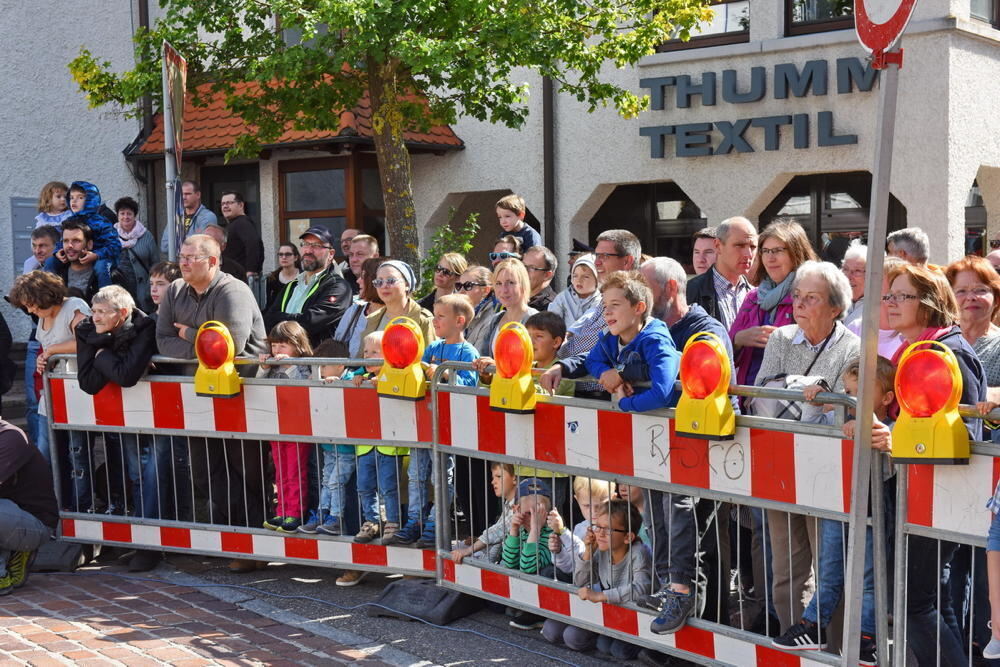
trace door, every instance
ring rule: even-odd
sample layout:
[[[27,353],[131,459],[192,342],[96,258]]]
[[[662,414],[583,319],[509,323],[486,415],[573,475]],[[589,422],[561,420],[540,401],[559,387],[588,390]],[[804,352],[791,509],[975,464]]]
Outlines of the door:
[[[31,234],[34,229],[38,202],[37,198],[19,197],[11,197],[11,209],[13,253],[13,273],[15,277],[22,273],[24,261],[32,254],[31,245]]]

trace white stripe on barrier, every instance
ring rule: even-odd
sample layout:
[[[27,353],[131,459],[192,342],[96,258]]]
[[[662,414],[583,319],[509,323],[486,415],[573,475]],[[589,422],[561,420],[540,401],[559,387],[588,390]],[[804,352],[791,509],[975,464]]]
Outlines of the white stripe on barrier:
[[[89,424],[95,424],[95,411],[93,401],[80,387],[78,381],[74,379],[67,379],[65,382],[65,391],[67,398],[66,415],[70,423]],[[69,398],[78,396],[86,397],[88,400],[72,400]]]
[[[598,457],[597,449],[598,433],[597,411],[588,408],[572,407],[566,407],[564,413],[565,452],[566,464],[585,469],[598,470]]]
[[[845,503],[842,468],[841,440],[824,437],[796,434],[794,441],[796,500],[799,504],[841,512],[845,510]]]
[[[215,406],[212,398],[200,397],[195,393],[194,384],[179,382],[185,429],[195,431],[205,431],[212,432],[217,431],[215,415]],[[123,397],[127,391],[130,396],[130,390],[123,390]],[[66,400],[70,400],[69,395]]]
[[[313,435],[326,436],[332,439],[346,438],[346,413],[344,403],[344,389],[339,387],[310,387],[309,393]]]
[[[379,407],[380,423],[382,439],[389,440],[418,441],[416,411],[417,402],[379,396]]]
[[[475,450],[479,449],[477,424],[475,418],[477,411],[477,399],[476,395],[453,393],[449,395],[450,405],[450,428],[453,447]]]
[[[129,400],[125,402],[123,393],[123,411],[125,418],[125,423],[136,428],[142,428],[149,429],[154,428],[154,415],[155,407],[149,382],[141,382],[129,390]]]
[[[267,434],[277,434],[281,432],[278,421],[278,409],[276,387],[263,385],[245,385],[243,389],[245,411],[246,431],[250,433]]]

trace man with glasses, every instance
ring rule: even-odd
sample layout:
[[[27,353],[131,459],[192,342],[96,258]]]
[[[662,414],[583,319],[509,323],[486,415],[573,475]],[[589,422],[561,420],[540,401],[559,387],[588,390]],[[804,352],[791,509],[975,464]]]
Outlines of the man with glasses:
[[[246,278],[260,275],[263,265],[264,249],[260,233],[252,219],[245,214],[245,201],[240,193],[233,191],[228,191],[223,193],[221,200],[222,212],[227,221],[227,230],[228,242],[224,253],[246,268]]]
[[[752,288],[747,279],[757,248],[757,231],[751,222],[743,217],[734,217],[723,221],[715,229],[716,262],[711,269],[687,282],[686,295],[688,303],[700,305],[712,317],[720,321],[727,330],[731,327],[747,295]]]
[[[349,260],[351,245],[354,238],[362,233],[361,230],[354,228],[345,228],[340,235],[340,247],[343,259],[338,265],[343,278],[349,282],[355,282],[357,278],[350,270]]]
[[[265,327],[269,332],[278,322],[290,320],[298,322],[307,332],[313,347],[331,337],[344,312],[351,302],[352,295],[350,287],[341,275],[339,266],[334,262],[333,238],[328,228],[317,226],[309,229],[300,236],[300,260],[302,271],[279,292],[264,314]]]
[[[540,311],[546,310],[557,294],[551,285],[557,266],[557,260],[553,252],[547,248],[539,245],[534,246],[524,253],[523,264],[528,272],[531,289],[531,295],[528,306]]]
[[[360,278],[363,263],[369,258],[379,257],[379,245],[377,239],[369,235],[361,234],[354,237],[351,241],[348,259],[351,277],[348,278],[349,287],[356,296],[359,292],[361,287],[357,280]]]

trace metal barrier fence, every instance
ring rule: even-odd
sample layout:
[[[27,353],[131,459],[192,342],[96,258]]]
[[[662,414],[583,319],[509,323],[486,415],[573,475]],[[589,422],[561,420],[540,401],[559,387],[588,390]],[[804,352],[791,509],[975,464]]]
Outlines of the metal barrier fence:
[[[290,360],[313,368],[312,380],[247,378],[241,395],[232,399],[197,397],[190,377],[151,374],[129,389],[110,385],[93,397],[83,393],[71,371],[49,371],[45,383],[53,467],[62,506],[61,537],[75,541],[438,577],[439,584],[607,636],[706,664],[841,664],[832,652],[788,653],[772,646],[774,610],[784,626],[802,616],[801,594],[817,590],[805,581],[811,571],[824,582],[819,535],[850,528],[853,442],[843,439],[839,427],[739,416],[736,437],[726,441],[697,440],[676,435],[672,410],[636,414],[611,410],[604,401],[555,397],[541,399],[533,415],[493,412],[484,389],[450,386],[439,379],[444,370],[471,367],[449,361],[439,367],[425,400],[406,401],[378,396],[373,387],[319,379],[322,366],[370,363],[377,360]],[[649,629],[656,612],[641,605],[642,595],[618,604],[586,602],[556,569],[528,574],[479,557],[455,561],[451,554],[495,522],[485,478],[492,463],[514,465],[515,481],[538,476],[552,486],[552,501],[570,532],[580,523],[569,495],[574,476],[625,486],[630,503],[645,505],[652,567],[674,555],[670,503],[697,533],[696,552],[710,557],[696,561],[693,581],[698,613],[676,634],[656,635]],[[983,505],[1000,475],[994,445],[976,444],[971,466],[934,466],[899,466],[895,540],[886,540],[882,515],[882,456],[872,474],[872,519],[879,656],[889,657],[889,556],[896,572],[906,572],[911,552],[925,554],[928,540],[982,546],[990,517]],[[322,491],[339,495],[339,533],[265,530],[271,507],[294,506],[300,525],[322,501]],[[423,499],[414,511],[422,537],[401,545],[350,539],[371,518],[382,535],[390,523],[405,529],[404,495]],[[949,655],[939,629],[908,632],[909,615],[901,614],[891,631],[899,665],[906,647],[932,636],[935,656]],[[801,400],[799,391],[734,386],[734,394]],[[351,502],[365,455],[365,489],[368,514]],[[938,572],[952,559],[954,549],[936,544]],[[817,399],[850,409],[853,398],[823,393]],[[392,448],[389,453],[340,451],[331,445]],[[970,604],[966,653],[970,651],[978,612]],[[892,609],[908,608],[903,585],[896,585]],[[971,559],[971,599],[984,570]],[[812,544],[804,562],[791,552],[802,547],[802,530]],[[658,590],[656,571],[646,578],[649,595]],[[84,473],[91,476],[86,492],[76,486]],[[771,598],[777,581],[786,595]],[[946,602],[939,594],[932,606],[941,610]],[[178,361],[155,358],[159,366]],[[570,552],[571,570],[580,564]]]

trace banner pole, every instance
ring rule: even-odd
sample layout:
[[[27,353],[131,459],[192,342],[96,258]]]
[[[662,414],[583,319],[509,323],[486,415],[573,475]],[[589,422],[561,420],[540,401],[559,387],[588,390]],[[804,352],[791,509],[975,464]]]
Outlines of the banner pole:
[[[177,166],[175,156],[173,117],[173,106],[170,91],[166,59],[167,44],[165,41],[161,49],[162,59],[161,69],[162,73],[163,108],[165,151],[164,149],[167,223],[166,229],[168,253],[168,260],[176,262],[177,249],[176,226],[175,222],[176,210],[175,192],[177,175]]]

